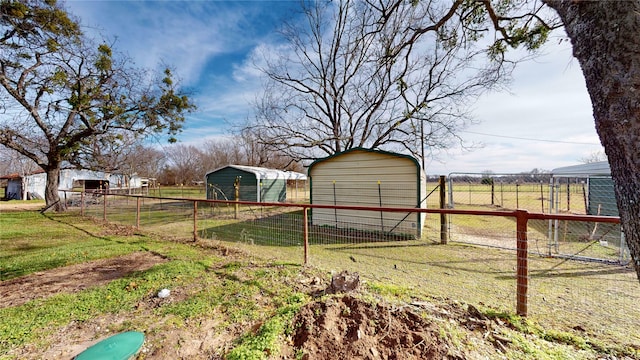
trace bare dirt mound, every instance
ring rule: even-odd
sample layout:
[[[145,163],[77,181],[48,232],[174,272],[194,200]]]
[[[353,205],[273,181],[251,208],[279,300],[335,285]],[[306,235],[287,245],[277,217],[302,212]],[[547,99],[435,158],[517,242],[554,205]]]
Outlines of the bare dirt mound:
[[[304,307],[294,319],[293,351],[298,354],[303,353],[303,359],[442,359],[455,359],[460,357],[450,354],[450,347],[438,334],[438,327],[407,307],[396,307],[386,304],[371,304],[350,295],[335,298],[330,298],[325,301],[312,303]]]
[[[103,259],[64,267],[40,272],[25,276],[0,282],[0,296],[2,300],[0,308],[20,305],[37,298],[45,298],[61,292],[69,293],[104,284],[127,275],[135,271],[140,271],[148,269],[157,264],[167,261],[164,257],[148,252],[136,252],[127,255],[108,259]]]

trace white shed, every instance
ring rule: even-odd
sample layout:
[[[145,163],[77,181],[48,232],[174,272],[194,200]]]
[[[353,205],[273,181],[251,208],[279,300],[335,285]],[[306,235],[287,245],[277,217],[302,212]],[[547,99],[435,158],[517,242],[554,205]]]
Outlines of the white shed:
[[[112,193],[124,193],[139,192],[142,187],[142,179],[136,175],[131,176],[119,174],[79,169],[61,169],[59,177],[59,183],[58,188],[60,197],[64,199],[65,195],[65,191],[74,191],[107,190]],[[7,194],[11,193],[11,198],[18,199],[27,197],[40,198],[44,198],[47,179],[47,174],[44,172],[38,172],[30,175],[22,176],[15,174],[11,176],[7,189]]]
[[[426,177],[418,161],[411,156],[384,151],[359,148],[355,148],[315,161],[309,166],[308,173],[310,180],[311,204],[337,205],[375,207],[426,208]],[[383,233],[409,235],[421,238],[426,214],[417,212],[411,213],[323,209],[313,208],[310,224],[318,226],[329,226],[366,231],[378,231]]]

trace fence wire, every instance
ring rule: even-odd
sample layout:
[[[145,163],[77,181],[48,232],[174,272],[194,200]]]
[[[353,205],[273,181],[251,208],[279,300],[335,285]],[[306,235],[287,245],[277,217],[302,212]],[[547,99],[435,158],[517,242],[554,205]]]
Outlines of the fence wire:
[[[449,236],[452,242],[441,244],[441,214],[429,213],[424,215],[419,236],[414,232],[403,233],[384,231],[378,225],[366,230],[361,224],[347,221],[348,217],[339,217],[338,224],[313,224],[314,209],[306,209],[304,204],[271,205],[241,204],[232,202],[123,196],[119,195],[91,196],[84,196],[84,215],[123,225],[138,226],[146,231],[192,240],[194,233],[200,241],[237,248],[259,258],[301,264],[305,261],[330,273],[345,270],[358,272],[370,285],[386,291],[407,288],[425,297],[450,299],[492,307],[501,311],[514,312],[518,295],[516,283],[520,263],[516,259],[517,224],[515,218],[503,216],[447,214]],[[640,318],[640,308],[636,306],[640,288],[634,271],[627,263],[600,261],[576,261],[560,255],[568,253],[592,257],[617,259],[616,226],[607,223],[551,221],[551,230],[558,229],[558,242],[549,240],[549,220],[530,220],[526,229],[528,241],[528,293],[519,295],[528,297],[529,317],[549,326],[562,325],[611,337],[625,343],[640,344],[640,338],[635,320]],[[309,248],[305,259],[305,210],[308,217],[307,225]],[[70,196],[69,207],[80,206],[79,196]],[[380,217],[380,210],[358,210],[367,212],[366,217]]]
[[[448,177],[447,208],[474,210],[505,210],[522,209],[532,212],[555,214],[564,214],[618,216],[611,177],[554,177],[550,174],[489,174],[455,173]],[[537,253],[545,255],[624,264],[631,260],[620,224],[602,224],[590,222],[566,221],[553,221],[533,221],[529,223],[529,239]],[[465,215],[449,216],[450,240],[459,242],[514,249],[515,243],[509,240],[514,238],[511,220],[492,217],[488,219]]]

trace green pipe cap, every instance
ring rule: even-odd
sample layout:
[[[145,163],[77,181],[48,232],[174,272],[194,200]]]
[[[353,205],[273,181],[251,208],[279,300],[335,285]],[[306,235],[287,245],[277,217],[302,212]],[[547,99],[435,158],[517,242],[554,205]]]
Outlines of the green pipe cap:
[[[103,340],[88,348],[77,356],[74,360],[128,360],[139,351],[144,341],[144,334],[136,331],[130,331],[111,336]]]

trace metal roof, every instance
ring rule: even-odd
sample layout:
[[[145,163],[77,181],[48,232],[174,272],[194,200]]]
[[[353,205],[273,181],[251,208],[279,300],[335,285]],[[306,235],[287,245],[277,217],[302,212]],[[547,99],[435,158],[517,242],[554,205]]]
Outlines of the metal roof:
[[[553,176],[574,177],[584,177],[596,175],[610,176],[611,174],[609,163],[605,161],[604,161],[590,163],[577,165],[562,167],[554,169],[551,172]]]
[[[306,180],[307,176],[301,173],[290,171],[283,171],[279,170],[260,167],[240,165],[228,165],[209,172],[206,175],[213,173],[225,168],[230,167],[239,170],[255,174],[258,179],[274,179],[297,180]]]
[[[312,167],[313,167],[318,163],[324,162],[351,152],[359,152],[357,151],[365,152],[381,154],[397,157],[406,158],[414,162],[417,168],[420,169],[420,173],[424,173],[424,170],[420,164],[417,159],[410,155],[398,153],[382,150],[365,148],[363,147],[355,147],[350,149],[322,158],[317,159],[310,164],[308,168],[308,172],[310,172]]]

